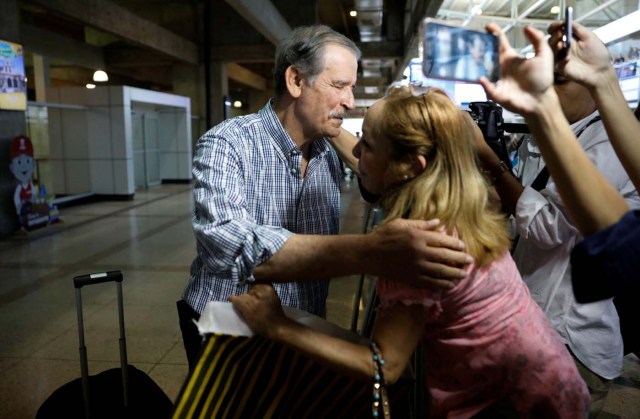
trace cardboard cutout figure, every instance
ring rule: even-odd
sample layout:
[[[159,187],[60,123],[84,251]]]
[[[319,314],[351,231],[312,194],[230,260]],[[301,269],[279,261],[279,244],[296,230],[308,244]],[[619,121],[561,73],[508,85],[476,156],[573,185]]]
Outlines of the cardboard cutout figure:
[[[22,213],[23,207],[25,203],[30,203],[34,194],[34,186],[32,180],[33,170],[34,172],[33,147],[29,138],[25,136],[19,136],[13,139],[10,149],[10,159],[11,157],[10,169],[14,176],[18,180],[19,184],[16,188],[14,195],[14,201],[17,213],[20,217]]]
[[[45,202],[43,198],[39,196],[39,192],[32,179],[35,164],[34,159],[33,145],[28,137],[21,135],[13,139],[10,148],[10,154],[11,162],[9,166],[11,171],[19,183],[14,192],[14,202],[21,226],[25,229],[30,229],[50,223],[50,205]]]

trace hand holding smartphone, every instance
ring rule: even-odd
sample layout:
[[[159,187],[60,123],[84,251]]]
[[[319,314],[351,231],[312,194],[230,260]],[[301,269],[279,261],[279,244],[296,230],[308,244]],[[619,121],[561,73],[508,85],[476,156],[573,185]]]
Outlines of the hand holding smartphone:
[[[481,76],[485,76],[494,83],[499,79],[499,45],[498,38],[492,34],[451,25],[442,22],[431,18],[423,20],[422,29],[423,59],[423,72],[426,77],[476,83]]]

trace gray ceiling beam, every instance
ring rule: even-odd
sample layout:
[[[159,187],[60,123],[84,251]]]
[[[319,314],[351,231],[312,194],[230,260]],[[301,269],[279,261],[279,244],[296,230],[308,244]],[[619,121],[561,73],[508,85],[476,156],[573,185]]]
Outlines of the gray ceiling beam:
[[[273,44],[276,45],[291,32],[291,28],[287,22],[275,7],[269,0],[224,0],[256,29],[261,34]]]
[[[401,42],[396,42],[382,41],[380,42],[363,42],[357,44],[362,53],[362,57],[366,59],[398,59],[403,57],[403,46]]]
[[[267,90],[267,82],[265,78],[235,63],[227,63],[227,74],[229,78],[237,82],[253,88],[259,90],[263,91]]]
[[[253,45],[212,45],[211,52],[211,58],[213,61],[232,62],[274,62],[275,58],[275,47],[270,44],[257,44]]]
[[[124,8],[106,0],[29,0],[29,4],[36,5],[51,12],[74,19],[87,25],[117,36],[131,43],[143,46],[162,53],[181,61],[192,64],[198,64],[198,48],[195,43],[177,35],[170,31],[131,12]]]
[[[359,87],[380,87],[385,88],[390,85],[391,81],[388,77],[358,77],[356,85]]]
[[[405,42],[404,46],[403,57],[396,69],[396,74],[393,80],[398,80],[402,79],[403,73],[412,58],[417,57],[418,48],[420,41],[420,25],[425,17],[435,17],[444,0],[417,0],[410,16],[411,16],[405,35]]]
[[[119,46],[115,47],[105,47],[104,52],[106,65],[110,67],[128,67],[151,66],[157,66],[170,65],[174,62],[168,57],[150,50],[133,47],[126,47]]]
[[[50,58],[52,62],[58,62],[62,64],[75,65],[91,69],[105,69],[105,60],[103,50],[55,33],[49,32],[27,24],[20,24],[20,29],[24,50],[30,53],[36,53]]]

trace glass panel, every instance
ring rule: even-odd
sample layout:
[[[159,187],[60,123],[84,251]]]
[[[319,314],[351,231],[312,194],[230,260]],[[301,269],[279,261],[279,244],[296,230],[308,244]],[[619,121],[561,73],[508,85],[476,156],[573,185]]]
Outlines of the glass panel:
[[[142,150],[144,149],[144,133],[143,118],[143,114],[138,112],[132,112],[132,143],[133,151]]]
[[[160,153],[156,150],[148,150],[146,154],[147,172],[147,181],[148,185],[151,185],[160,183],[159,162],[159,155]]]
[[[145,114],[144,121],[145,150],[157,150],[159,147],[159,143],[158,136],[159,136],[158,129],[158,120],[156,116],[152,114]]]
[[[135,184],[136,188],[145,188],[147,187],[145,175],[145,163],[144,159],[145,159],[143,149],[138,151],[134,151],[134,174]]]

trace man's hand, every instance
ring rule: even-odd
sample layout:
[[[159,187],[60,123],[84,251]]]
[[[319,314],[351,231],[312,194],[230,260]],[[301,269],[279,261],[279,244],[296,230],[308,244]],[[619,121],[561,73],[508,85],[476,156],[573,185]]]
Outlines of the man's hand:
[[[378,275],[390,279],[396,278],[407,281],[416,286],[448,289],[453,288],[458,281],[466,276],[466,269],[473,260],[469,255],[463,252],[464,242],[443,232],[439,220],[430,221],[397,219],[375,229],[371,234],[375,241],[374,250],[370,261]]]
[[[545,106],[545,97],[551,95],[555,97],[553,86],[553,71],[554,62],[553,53],[546,41],[543,33],[529,26],[524,29],[525,34],[534,47],[535,57],[528,59],[521,57],[517,51],[511,47],[507,38],[496,24],[489,24],[486,29],[500,38],[500,80],[496,83],[491,83],[486,77],[482,77],[480,81],[488,96],[509,110],[521,114],[526,117],[538,111],[541,106]]]
[[[574,38],[571,44],[570,53],[563,59],[556,63],[556,69],[562,76],[581,84],[588,88],[594,88],[598,86],[604,78],[615,78],[617,83],[617,77],[613,68],[610,63],[610,55],[608,49],[600,39],[593,33],[578,23],[572,25]],[[563,26],[563,22],[560,21],[551,23],[547,30],[550,35],[549,43],[555,55],[562,46]]]
[[[229,300],[240,314],[251,329],[255,333],[272,339],[278,327],[278,326],[290,320],[284,314],[279,298],[270,284],[254,284],[247,293],[237,296],[229,296]]]

